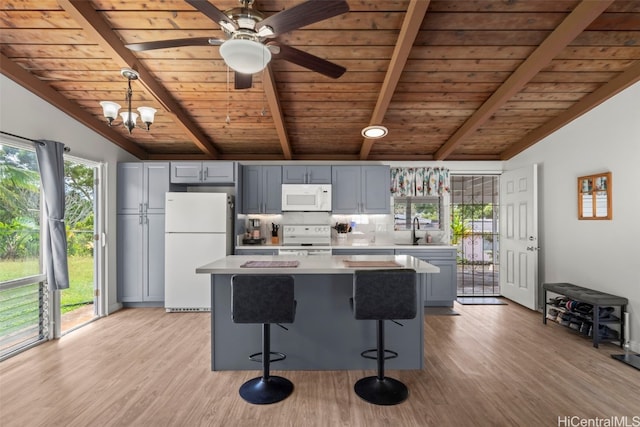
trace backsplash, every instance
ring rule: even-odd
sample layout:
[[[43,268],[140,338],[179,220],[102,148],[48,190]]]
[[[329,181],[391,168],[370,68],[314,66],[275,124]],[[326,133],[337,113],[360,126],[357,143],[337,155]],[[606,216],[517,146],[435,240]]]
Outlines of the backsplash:
[[[271,231],[272,223],[281,225],[296,224],[318,224],[334,226],[338,223],[347,223],[351,225],[351,232],[342,240],[338,241],[338,233],[332,227],[332,241],[336,244],[354,245],[381,244],[387,244],[410,242],[411,238],[411,231],[394,231],[394,215],[335,215],[325,212],[286,212],[278,215],[257,215],[253,214],[247,215],[242,214],[238,215],[238,242],[240,242],[248,226],[249,219],[260,219],[261,235],[268,238]],[[449,244],[449,234],[445,231],[427,231],[433,243]],[[417,235],[424,238],[426,231],[419,230]]]

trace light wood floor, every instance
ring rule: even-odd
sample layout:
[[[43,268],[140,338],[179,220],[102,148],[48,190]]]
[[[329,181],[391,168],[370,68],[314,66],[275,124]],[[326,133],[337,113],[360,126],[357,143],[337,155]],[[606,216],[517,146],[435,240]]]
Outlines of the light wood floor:
[[[356,380],[375,371],[323,371],[271,372],[286,376],[296,385],[293,395],[281,403],[264,406],[247,405],[238,395],[237,390],[241,383],[259,374],[259,370],[247,372],[210,372],[209,315],[200,313],[166,313],[161,309],[128,309],[92,323],[56,341],[47,343],[0,363],[0,425],[8,426],[414,426],[558,426],[558,418],[575,416],[585,419],[640,416],[640,372],[611,358],[611,353],[621,353],[619,348],[608,345],[595,350],[588,341],[555,324],[543,325],[539,314],[511,303],[503,306],[454,306],[461,316],[427,316],[425,322],[425,368],[421,371],[390,371],[386,373],[405,382],[410,390],[409,400],[400,405],[388,407],[371,405],[359,399],[351,389]]]

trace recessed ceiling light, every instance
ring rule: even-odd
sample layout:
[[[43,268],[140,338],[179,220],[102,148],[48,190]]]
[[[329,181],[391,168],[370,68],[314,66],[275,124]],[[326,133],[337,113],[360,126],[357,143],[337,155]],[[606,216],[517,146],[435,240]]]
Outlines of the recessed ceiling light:
[[[376,139],[381,138],[387,135],[388,129],[381,125],[372,125],[364,128],[361,133],[363,137],[371,139]]]

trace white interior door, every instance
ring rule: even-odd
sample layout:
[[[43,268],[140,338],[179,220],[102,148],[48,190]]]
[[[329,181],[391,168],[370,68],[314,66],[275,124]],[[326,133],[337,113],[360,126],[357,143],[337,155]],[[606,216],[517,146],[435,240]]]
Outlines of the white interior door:
[[[537,164],[503,173],[500,180],[500,203],[501,207],[500,224],[500,289],[503,296],[535,311],[537,298],[538,242],[537,187]]]

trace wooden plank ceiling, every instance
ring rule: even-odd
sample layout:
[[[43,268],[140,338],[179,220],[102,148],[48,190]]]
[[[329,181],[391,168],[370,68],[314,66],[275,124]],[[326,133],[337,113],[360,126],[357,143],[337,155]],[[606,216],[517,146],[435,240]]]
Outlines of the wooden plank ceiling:
[[[92,1],[48,0],[6,0],[0,3],[0,71],[141,159],[336,160],[504,160],[510,158],[640,79],[640,0],[348,0],[350,12],[278,36],[278,41],[346,67],[346,73],[335,80],[280,59],[273,59],[266,70],[253,76],[253,88],[237,91],[216,46],[195,46],[136,52],[125,49],[124,44],[189,37],[225,38],[219,26],[186,2],[175,0],[96,0]],[[138,70],[141,79],[133,82],[133,108],[146,104],[159,109],[150,131],[136,127],[130,136],[123,126],[107,127],[98,101],[107,100],[123,103],[127,81],[119,73],[122,66]],[[304,0],[256,0],[254,7],[269,16],[296,5]],[[371,123],[387,126],[390,134],[379,140],[363,139],[360,130]],[[220,11],[238,6],[238,0],[210,0]]]

